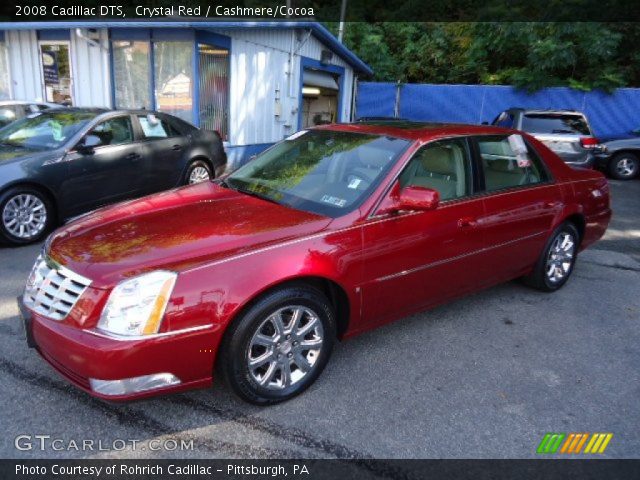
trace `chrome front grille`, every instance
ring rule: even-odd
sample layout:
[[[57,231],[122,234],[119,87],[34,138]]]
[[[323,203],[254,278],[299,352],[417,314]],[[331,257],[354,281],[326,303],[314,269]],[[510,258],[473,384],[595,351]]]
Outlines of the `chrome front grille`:
[[[32,310],[48,318],[59,321],[64,319],[73,307],[86,288],[90,285],[91,281],[71,271],[45,256],[40,255],[34,265],[26,285],[23,297],[24,304]]]

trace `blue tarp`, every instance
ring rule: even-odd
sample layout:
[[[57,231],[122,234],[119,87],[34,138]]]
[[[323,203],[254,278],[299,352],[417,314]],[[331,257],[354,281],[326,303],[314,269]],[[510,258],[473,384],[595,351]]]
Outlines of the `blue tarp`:
[[[478,124],[484,121],[491,123],[500,112],[510,107],[517,107],[547,109],[568,109],[581,111],[586,114],[596,135],[605,136],[626,133],[640,126],[640,89],[630,88],[619,89],[611,95],[600,91],[584,92],[562,87],[544,89],[532,94],[507,86],[410,84],[400,85],[399,106],[399,116],[408,120]],[[360,82],[357,93],[356,118],[378,116],[392,117],[394,113],[398,85],[391,83]]]

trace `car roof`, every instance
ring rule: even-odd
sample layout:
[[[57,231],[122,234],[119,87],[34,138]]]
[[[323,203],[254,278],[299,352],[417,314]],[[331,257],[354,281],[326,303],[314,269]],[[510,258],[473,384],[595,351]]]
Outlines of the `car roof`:
[[[4,100],[0,101],[0,106],[13,105],[33,105],[31,104],[41,105],[58,106],[62,107],[62,105],[52,103],[43,101],[36,101],[16,100]]]
[[[479,135],[502,134],[514,132],[514,130],[494,126],[484,125],[458,124],[450,123],[433,123],[409,121],[397,122],[399,121],[374,121],[370,122],[364,122],[324,125],[313,128],[319,130],[329,130],[359,133],[367,133],[377,135],[383,135],[412,140],[428,140],[434,138],[446,136]]]
[[[559,109],[529,109],[518,107],[514,107],[507,110],[510,111],[518,111],[529,114],[549,114],[562,115],[566,114],[571,115],[584,115],[583,112],[577,110]]]

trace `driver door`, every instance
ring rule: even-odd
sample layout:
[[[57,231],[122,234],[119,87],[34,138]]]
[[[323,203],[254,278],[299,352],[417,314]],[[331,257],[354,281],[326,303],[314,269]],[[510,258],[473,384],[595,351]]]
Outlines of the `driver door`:
[[[128,114],[110,118],[99,123],[88,132],[80,143],[89,139],[98,144],[88,149],[83,149],[81,144],[68,153],[69,174],[63,189],[63,197],[70,217],[103,205],[133,197],[138,193],[138,181],[140,160],[142,159],[142,148],[135,138],[131,117]]]
[[[473,196],[474,190],[470,147],[467,139],[458,138],[429,143],[417,151],[393,185],[391,195],[410,185],[424,187],[439,191],[441,202],[435,210],[416,212],[402,212],[381,217],[373,216],[363,228],[364,250],[363,321],[369,325],[382,323],[445,301],[476,288],[485,273],[477,252],[483,248],[483,234],[476,221],[484,213],[482,200]]]

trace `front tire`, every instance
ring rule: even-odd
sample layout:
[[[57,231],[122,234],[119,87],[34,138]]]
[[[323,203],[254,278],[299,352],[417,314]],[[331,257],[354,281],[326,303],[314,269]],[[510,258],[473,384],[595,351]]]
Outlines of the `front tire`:
[[[640,161],[637,155],[629,152],[623,152],[614,156],[609,163],[609,173],[612,178],[620,180],[628,180],[634,178],[638,173],[640,169]]]
[[[54,224],[54,214],[53,205],[47,196],[37,189],[26,187],[13,187],[0,195],[0,238],[9,244],[14,246],[30,244],[42,239]]]
[[[565,222],[556,229],[548,240],[532,272],[524,278],[525,283],[532,287],[545,292],[552,292],[557,290],[563,286],[568,280],[573,270],[577,256],[580,240],[580,236],[578,231],[574,224],[570,222]]]
[[[319,290],[301,285],[279,289],[266,295],[254,304],[233,323],[225,336],[218,361],[224,379],[237,395],[252,404],[267,405],[282,402],[302,393],[318,378],[330,358],[336,332],[334,311],[329,301]]]

